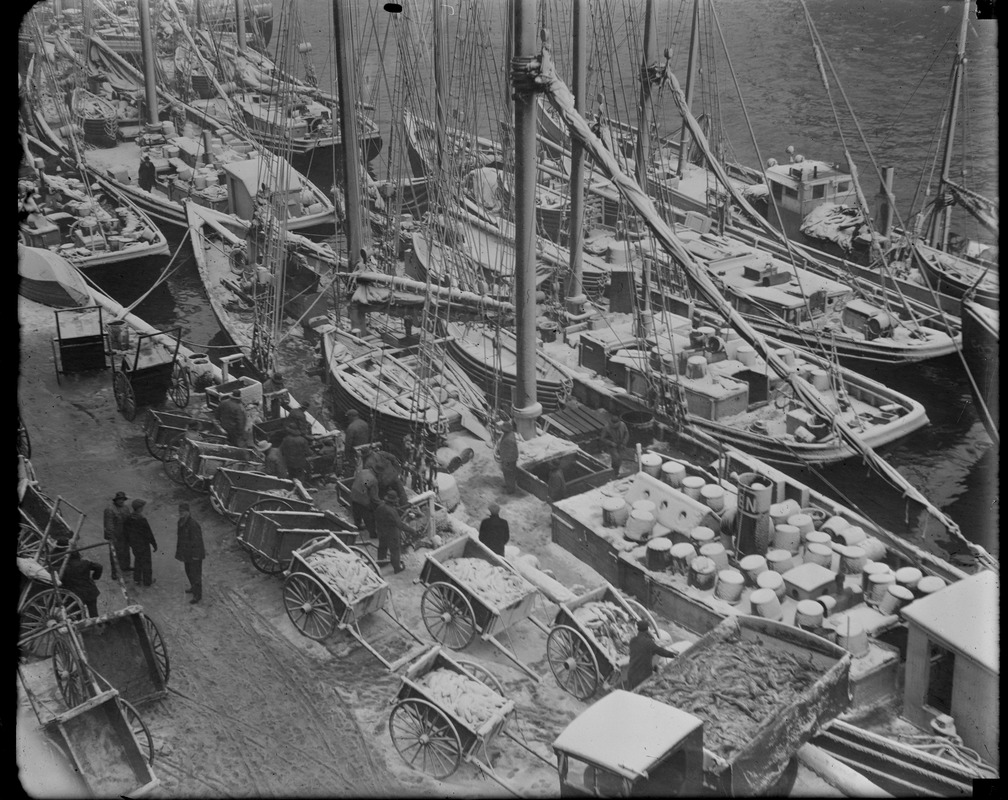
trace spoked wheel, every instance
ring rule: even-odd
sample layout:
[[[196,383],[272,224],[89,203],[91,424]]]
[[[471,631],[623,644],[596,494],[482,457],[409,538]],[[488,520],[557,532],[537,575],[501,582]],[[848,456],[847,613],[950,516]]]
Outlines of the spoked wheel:
[[[203,478],[194,471],[183,465],[181,471],[182,484],[194,491],[205,494],[209,493],[208,480]]]
[[[79,597],[72,592],[61,588],[47,588],[31,597],[20,610],[20,621],[19,642],[30,636],[41,634],[24,644],[24,650],[28,653],[42,657],[49,657],[54,649],[57,625],[61,623],[60,609],[64,608],[68,619],[72,621],[82,620],[85,616],[85,606]]]
[[[19,528],[17,548],[17,557],[22,558],[36,559],[41,555],[40,550],[43,540],[43,534],[33,525],[26,523],[21,523]]]
[[[457,587],[444,582],[435,582],[426,589],[421,599],[421,613],[425,626],[433,638],[450,649],[462,650],[471,643],[476,633],[476,622],[474,612],[468,599]]]
[[[376,561],[363,547],[355,546],[350,546],[348,549],[363,558],[368,565],[372,568],[377,575],[381,576],[380,568]]]
[[[162,636],[155,622],[147,614],[142,615],[143,624],[150,642],[156,668],[162,682],[166,687],[170,676],[170,663],[167,649]]]
[[[250,560],[254,568],[265,574],[272,575],[278,574],[284,572],[287,567],[286,565],[272,558],[265,556],[260,552],[256,550],[250,549],[249,552]]]
[[[116,402],[117,410],[122,411],[125,397],[126,386],[128,385],[128,381],[124,373],[117,369],[113,368],[114,370],[112,380],[114,397]]]
[[[114,378],[114,391],[119,409],[128,421],[132,421],[136,418],[137,409],[136,400],[133,388],[126,374],[122,371],[116,371]]]
[[[154,764],[154,745],[153,738],[148,727],[134,706],[120,697],[119,700],[124,716],[137,743],[146,756],[149,766]]]
[[[582,634],[575,629],[565,625],[559,625],[550,630],[547,642],[547,656],[551,669],[560,688],[579,699],[586,700],[593,696],[598,689],[600,678],[597,660],[590,646]]]
[[[74,708],[84,702],[89,696],[89,682],[84,668],[78,659],[76,653],[65,635],[57,635],[54,640],[53,653],[53,671],[60,692],[68,708]]]
[[[247,528],[252,512],[290,511],[293,510],[293,505],[288,501],[282,498],[272,498],[268,497],[259,500],[252,504],[244,511],[239,515],[236,525],[236,538],[242,543],[245,539]]]
[[[404,761],[412,767],[440,780],[450,777],[459,767],[462,757],[462,747],[458,733],[454,725],[438,708],[428,701],[416,698],[408,698],[398,702],[392,710],[389,720],[389,731],[394,744]]]
[[[187,407],[190,397],[190,389],[188,373],[186,369],[176,360],[173,366],[168,391],[169,396],[177,407],[182,408]]]
[[[25,458],[31,459],[31,444],[29,435],[26,428],[19,418],[18,429],[17,452]]]
[[[175,483],[181,485],[186,485],[183,476],[185,469],[177,457],[178,451],[177,446],[171,444],[166,447],[164,455],[162,467],[167,477]]]
[[[498,692],[501,696],[505,696],[503,685],[495,675],[486,668],[474,662],[467,660],[457,659],[457,663],[462,666],[472,674],[477,679],[487,684]]]
[[[149,453],[156,459],[163,462],[177,447],[178,442],[184,434],[179,433],[174,436],[170,437],[169,441],[164,443],[159,443],[156,438],[156,433],[153,437],[149,431],[145,431],[145,443]]]
[[[320,641],[331,635],[335,628],[337,620],[335,608],[327,590],[318,579],[308,573],[296,572],[291,574],[285,579],[283,589],[284,604],[288,615],[295,627],[307,637]]]

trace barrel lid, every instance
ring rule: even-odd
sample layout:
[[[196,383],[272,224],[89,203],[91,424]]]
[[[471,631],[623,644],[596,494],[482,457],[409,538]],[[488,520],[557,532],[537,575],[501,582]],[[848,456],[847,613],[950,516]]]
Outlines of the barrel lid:
[[[838,515],[835,515],[826,520],[821,527],[836,533],[849,527],[851,527],[851,523],[843,517]]]
[[[814,543],[807,544],[807,552],[819,555],[832,555],[832,548],[827,544],[812,542]]]
[[[670,550],[670,555],[681,558],[696,555],[696,550],[693,545],[687,542],[678,542],[680,543],[673,544]]]
[[[945,587],[946,583],[943,579],[937,576],[925,576],[919,580],[916,587],[918,591],[924,594],[928,594],[933,593]]]
[[[755,554],[752,554],[745,556],[740,560],[739,565],[743,570],[750,570],[766,565],[766,560],[763,555]]]
[[[682,481],[682,486],[689,488],[700,488],[706,485],[706,481],[701,476],[686,476]]]
[[[895,584],[888,587],[888,593],[902,600],[909,601],[914,600],[914,593],[907,587]]]
[[[664,463],[661,468],[661,472],[668,474],[683,474],[686,472],[686,468],[681,462],[670,460]]]
[[[895,583],[895,576],[890,570],[885,572],[878,572],[869,575],[869,580],[871,583],[878,584]]]
[[[816,531],[814,530],[805,535],[805,540],[808,545],[818,544],[821,545],[827,545],[831,540],[830,535],[824,531]]]
[[[787,524],[793,525],[800,528],[806,526],[814,524],[811,516],[804,513],[791,514],[787,519]]]
[[[759,588],[754,590],[750,593],[749,598],[751,605],[755,607],[764,603],[777,602],[777,596],[773,589],[769,588]]]
[[[710,542],[701,546],[700,550],[700,554],[704,556],[711,557],[725,552],[725,546],[720,542]]]
[[[655,518],[653,513],[649,511],[641,509],[635,509],[630,514],[631,518],[640,522],[647,523],[653,523]]]
[[[610,511],[615,511],[623,508],[627,505],[623,497],[604,497],[601,504],[603,510]]]
[[[707,360],[705,356],[699,355],[693,355],[688,358],[687,363],[690,365],[707,365]]]
[[[903,584],[915,582],[921,580],[924,574],[917,567],[907,566],[896,570],[895,575],[896,582]]]
[[[654,466],[660,464],[662,460],[661,456],[655,453],[648,452],[641,455],[640,460],[643,465]]]
[[[779,573],[774,571],[766,571],[759,574],[756,579],[757,584],[760,588],[775,589],[784,584],[783,576]]]
[[[647,549],[655,551],[671,551],[673,546],[670,540],[664,536],[650,539],[647,543]]]
[[[796,615],[801,615],[814,618],[820,618],[824,615],[824,610],[821,604],[814,600],[807,599],[798,601],[796,608]]]
[[[695,573],[706,573],[715,572],[716,566],[712,559],[705,556],[698,556],[692,560],[691,567]]]
[[[724,494],[724,490],[721,486],[714,484],[705,484],[701,489],[701,496],[708,498],[713,498],[722,497]]]
[[[716,533],[711,528],[703,526],[698,526],[690,531],[690,538],[696,541],[707,542],[713,539]]]
[[[755,349],[751,346],[747,344],[743,343],[736,348],[736,353],[754,353]]]
[[[767,562],[777,562],[789,560],[792,556],[790,551],[782,549],[773,549],[768,551],[765,558]]]
[[[797,526],[791,525],[784,523],[785,524],[775,525],[774,528],[775,532],[780,531],[778,532],[797,535],[801,532]]]
[[[718,577],[719,581],[727,583],[734,583],[738,584],[744,582],[744,577],[739,571],[733,568],[726,568],[718,572]]]
[[[891,571],[889,566],[883,562],[868,560],[864,566],[862,572],[869,575],[874,574],[887,572]]]
[[[837,537],[843,540],[848,544],[857,544],[867,538],[867,534],[861,527],[851,525],[839,531],[835,531]]]

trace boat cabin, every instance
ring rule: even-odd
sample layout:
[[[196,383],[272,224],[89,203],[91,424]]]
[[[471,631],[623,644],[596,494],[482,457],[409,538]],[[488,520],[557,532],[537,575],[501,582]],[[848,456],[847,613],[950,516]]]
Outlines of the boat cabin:
[[[703,786],[703,722],[691,714],[655,700],[617,689],[596,702],[571,722],[551,745],[556,753],[561,797],[696,796],[701,793]]]
[[[892,337],[894,332],[894,322],[892,317],[888,312],[856,298],[848,301],[844,306],[841,319],[843,325],[848,328],[859,332],[869,341],[884,337]]]
[[[262,158],[252,158],[247,160],[221,164],[220,168],[225,173],[228,192],[231,199],[230,211],[240,218],[251,220],[254,214],[257,194],[260,186],[269,176],[276,182],[267,188],[275,195],[281,195],[283,203],[287,206],[289,217],[301,216],[303,212],[301,197],[302,187],[298,176],[290,169],[279,169],[280,175],[272,176],[268,165]],[[286,175],[286,185],[279,183]]]
[[[797,163],[777,164],[767,167],[766,174],[770,189],[777,206],[782,213],[786,212],[803,219],[814,209],[826,203],[849,205],[857,202],[851,175],[836,165],[817,160],[803,160]]]
[[[931,721],[940,715],[949,715],[954,719],[955,731],[966,745],[997,769],[999,762],[999,620],[999,578],[994,572],[984,571],[947,586],[904,607],[901,612],[908,629],[902,715],[916,726],[931,731]]]

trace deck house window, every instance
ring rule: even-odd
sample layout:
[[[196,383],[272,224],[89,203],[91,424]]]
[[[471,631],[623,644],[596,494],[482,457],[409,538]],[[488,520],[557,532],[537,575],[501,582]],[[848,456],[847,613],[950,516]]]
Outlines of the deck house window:
[[[848,191],[850,187],[850,183],[846,181],[838,182],[836,189],[838,193],[840,193]]]
[[[825,193],[825,184],[817,184],[812,186],[812,199],[818,199],[824,197]]]
[[[773,196],[778,201],[782,199],[782,192],[783,188],[781,184],[771,181],[771,185]]]
[[[798,193],[797,189],[792,188],[788,187],[784,187],[784,196],[791,198],[798,198]]]

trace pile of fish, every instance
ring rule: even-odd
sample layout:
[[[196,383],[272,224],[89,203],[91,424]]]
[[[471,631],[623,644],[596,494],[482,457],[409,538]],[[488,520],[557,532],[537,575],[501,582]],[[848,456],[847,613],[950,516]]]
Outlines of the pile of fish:
[[[477,731],[506,704],[506,700],[495,691],[483,684],[465,675],[446,668],[439,668],[424,675],[416,682],[423,688],[432,702],[448,711]]]
[[[321,579],[338,591],[341,597],[351,604],[375,591],[384,584],[365,560],[353,554],[334,548],[328,548],[310,554],[303,559]]]
[[[606,652],[612,662],[616,664],[626,661],[629,657],[629,643],[636,634],[636,619],[615,603],[608,601],[591,601],[572,610],[572,615],[590,634],[601,649]]]
[[[459,557],[446,560],[442,565],[449,574],[471,587],[477,589],[479,598],[499,608],[505,608],[522,598],[535,588],[522,578],[506,569],[479,558]]]

